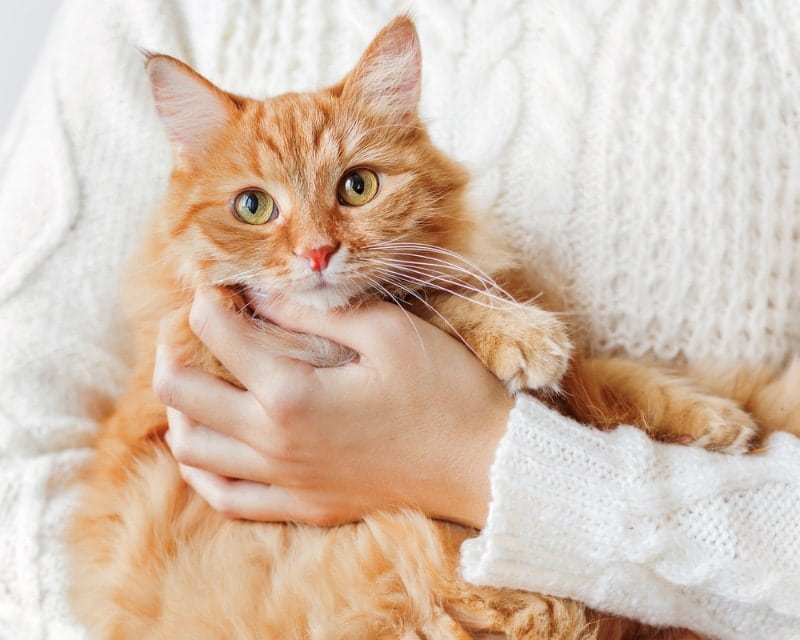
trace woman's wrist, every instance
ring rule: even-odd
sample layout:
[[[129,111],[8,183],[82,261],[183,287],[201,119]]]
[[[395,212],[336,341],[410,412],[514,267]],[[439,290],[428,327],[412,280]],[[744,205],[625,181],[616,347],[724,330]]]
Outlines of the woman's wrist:
[[[466,436],[453,443],[453,463],[447,478],[453,491],[445,492],[446,502],[441,514],[437,514],[435,509],[429,511],[429,515],[437,515],[443,519],[479,529],[485,525],[489,509],[491,494],[490,472],[498,445],[506,430],[509,415],[514,405],[514,400],[506,394],[504,389],[498,386],[498,393],[493,394],[486,406],[486,412],[480,416],[480,424]]]

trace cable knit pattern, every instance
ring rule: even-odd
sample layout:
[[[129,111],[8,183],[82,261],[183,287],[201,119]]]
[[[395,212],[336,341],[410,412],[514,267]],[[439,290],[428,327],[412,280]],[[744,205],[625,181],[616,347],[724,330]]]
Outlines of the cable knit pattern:
[[[310,89],[339,79],[382,25],[399,11],[410,10],[417,20],[423,48],[422,112],[437,142],[467,165],[473,176],[470,203],[494,219],[529,266],[560,287],[577,324],[595,350],[688,359],[703,357],[779,362],[800,349],[800,212],[798,208],[800,9],[792,0],[697,0],[677,10],[671,0],[427,0],[380,2],[345,0],[106,0],[67,0],[0,149],[0,518],[0,639],[83,638],[70,621],[64,597],[65,578],[59,536],[74,496],[74,478],[99,419],[108,412],[128,373],[127,333],[116,306],[119,273],[167,179],[171,156],[151,103],[139,48],[177,55],[228,90],[255,96]],[[655,620],[708,610],[709,629],[721,630],[732,594],[717,593],[715,601],[667,600],[607,596],[612,576],[599,541],[587,535],[586,544],[603,570],[582,567],[588,556],[560,556],[578,575],[593,570],[596,580],[545,584]],[[666,586],[690,555],[669,562],[630,542],[622,517],[639,531],[701,531],[689,511],[651,509],[634,517],[624,503],[602,542],[654,565],[638,571]],[[527,543],[501,533],[502,505],[529,494],[505,480],[523,462],[500,455],[495,470],[494,519],[477,544],[498,550],[507,542],[523,552]],[[769,472],[751,470],[752,479],[726,498],[740,505],[782,497]],[[621,482],[598,458],[598,467],[574,467],[597,443],[577,437],[574,443],[573,480]],[[504,451],[530,444],[519,420],[511,428]],[[468,553],[464,562],[469,575],[497,575],[496,567],[480,574],[481,556]],[[542,524],[530,552],[560,543]],[[659,456],[634,435],[627,455]],[[551,507],[555,509],[563,490],[552,481],[565,475],[551,470]],[[721,498],[712,490],[704,498],[712,510]],[[584,486],[587,510],[594,495]],[[626,555],[618,567],[632,567]]]
[[[599,38],[588,110],[575,219],[580,220],[570,301],[593,346],[601,352],[652,353],[665,360],[683,356],[693,359],[725,356],[779,364],[800,341],[800,288],[780,286],[799,276],[800,217],[775,213],[796,211],[799,193],[800,145],[796,110],[798,59],[787,43],[798,34],[789,35],[774,2],[691,2],[678,11],[670,0],[646,3],[628,2],[615,5]]]
[[[756,457],[724,456],[686,447],[658,445],[634,428],[623,427],[611,432],[599,432],[558,416],[533,398],[519,398],[492,469],[492,504],[487,526],[479,537],[462,545],[462,569],[467,579],[479,583],[514,587],[581,599],[602,610],[621,611],[654,624],[682,625],[722,638],[746,640],[797,640],[800,636],[800,547],[796,544],[800,537],[800,440],[785,433],[770,438],[767,452]]]

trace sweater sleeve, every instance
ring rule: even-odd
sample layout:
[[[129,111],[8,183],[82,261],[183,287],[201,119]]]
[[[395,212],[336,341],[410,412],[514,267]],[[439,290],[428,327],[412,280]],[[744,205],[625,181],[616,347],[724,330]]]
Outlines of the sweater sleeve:
[[[747,456],[732,456],[652,441],[636,428],[623,426],[606,433],[580,425],[529,397],[518,398],[491,472],[492,496],[487,525],[477,538],[465,542],[462,548],[462,573],[472,583],[525,589],[580,600],[598,609],[659,625],[682,626],[723,639],[798,640],[800,630],[800,440],[784,432],[771,436],[763,453]]]

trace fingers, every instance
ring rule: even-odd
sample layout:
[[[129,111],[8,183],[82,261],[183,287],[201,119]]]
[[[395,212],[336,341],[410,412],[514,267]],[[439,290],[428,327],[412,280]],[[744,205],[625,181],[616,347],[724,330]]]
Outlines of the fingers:
[[[430,329],[429,325],[396,305],[385,302],[376,302],[353,310],[341,311],[322,311],[316,308],[304,307],[284,302],[253,300],[252,303],[259,314],[278,325],[294,331],[321,336],[351,348],[363,357],[378,359],[382,357],[387,346],[385,336],[390,335],[396,340],[409,340],[419,344],[422,335]]]
[[[185,481],[214,509],[227,517],[266,522],[301,522],[328,526],[352,520],[332,510],[298,498],[295,494],[279,486],[241,480],[231,480],[212,473],[184,465],[180,465],[180,472]]]
[[[165,439],[176,461],[184,465],[201,468],[218,475],[262,482],[267,481],[274,473],[271,469],[271,465],[254,449],[237,439],[224,435],[206,427],[192,424],[188,417],[174,409],[168,408],[167,412],[169,427]]]
[[[264,386],[266,381],[284,379],[288,376],[312,378],[314,368],[306,363],[272,354],[263,347],[263,337],[255,326],[244,317],[227,308],[218,289],[203,288],[196,291],[194,301],[190,312],[189,321],[192,330],[230,372],[249,389],[253,390]]]
[[[264,340],[248,322],[226,308],[219,294],[212,291],[200,291],[197,295],[191,318],[193,328],[215,354],[248,389],[243,390],[211,374],[198,369],[178,366],[168,344],[158,344],[153,380],[153,389],[158,399],[189,417],[197,423],[239,440],[259,451],[265,447],[284,448],[286,430],[297,425],[303,426],[303,419],[315,404],[319,387],[313,378],[315,369],[308,364],[281,357],[274,357],[264,345]]]
[[[241,437],[244,430],[263,420],[263,412],[260,405],[252,395],[212,375],[196,369],[180,367],[175,361],[168,346],[160,344],[157,348],[156,363],[153,376],[153,389],[156,396],[161,402],[180,411],[196,421],[226,434]]]
[[[190,325],[197,335],[216,356],[247,388],[257,401],[274,426],[287,427],[302,423],[305,418],[341,395],[345,389],[358,388],[363,385],[366,374],[360,367],[347,365],[336,368],[335,380],[330,380],[330,369],[317,369],[305,362],[288,357],[275,355],[275,351],[265,344],[264,335],[249,322],[226,308],[219,292],[213,289],[197,290],[190,316]],[[324,318],[332,315],[308,309],[297,311],[299,317],[307,310],[320,326],[324,326]],[[227,432],[252,444],[258,440],[239,429]],[[218,427],[200,415],[198,421],[213,427]],[[366,333],[370,333],[362,321],[355,325]]]

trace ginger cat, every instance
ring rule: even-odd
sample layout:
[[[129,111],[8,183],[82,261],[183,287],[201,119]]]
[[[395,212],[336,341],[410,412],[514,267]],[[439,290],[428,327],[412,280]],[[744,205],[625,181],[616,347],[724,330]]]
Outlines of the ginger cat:
[[[130,288],[138,362],[130,386],[97,437],[95,457],[82,475],[86,493],[69,530],[75,611],[95,637],[115,639],[236,638],[470,638],[493,632],[509,638],[591,638],[656,637],[636,623],[601,617],[579,603],[515,591],[477,587],[464,583],[456,573],[459,544],[475,531],[432,520],[413,510],[375,514],[358,523],[333,528],[233,521],[218,514],[184,484],[162,438],[166,427],[165,410],[150,390],[158,323],[166,317],[185,364],[202,367],[234,381],[195,338],[186,322],[195,286],[229,286],[232,304],[241,305],[240,292],[284,296],[310,306],[341,307],[378,297],[394,300],[466,342],[511,391],[541,392],[562,410],[601,427],[634,422],[658,436],[732,452],[744,451],[756,431],[754,420],[734,402],[720,396],[735,389],[714,375],[709,394],[676,373],[623,360],[578,358],[560,316],[526,301],[539,291],[522,282],[484,223],[464,206],[465,170],[433,147],[417,115],[421,53],[412,21],[400,16],[382,30],[344,81],[315,93],[282,95],[263,102],[224,93],[176,59],[150,55],[147,65],[157,109],[174,150],[174,168],[163,206],[156,212]],[[353,355],[317,339],[285,333],[265,324],[264,331],[277,332],[287,352],[323,365],[333,365]],[[740,379],[741,398],[756,418],[779,419],[760,413],[760,398],[799,383],[800,367],[795,367],[788,382],[767,380],[767,373]]]

